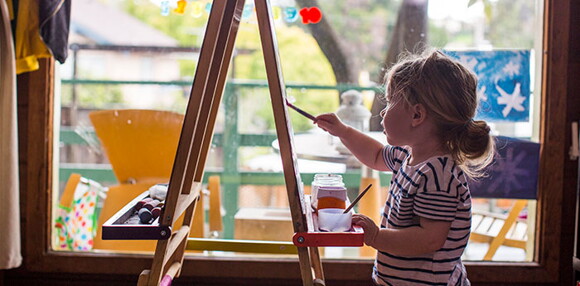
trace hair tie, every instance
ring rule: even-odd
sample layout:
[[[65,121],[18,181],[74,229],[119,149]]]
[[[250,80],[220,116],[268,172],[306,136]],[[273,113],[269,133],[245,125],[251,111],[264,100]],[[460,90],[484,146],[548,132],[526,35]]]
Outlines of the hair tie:
[[[463,129],[467,129],[469,126],[470,125],[473,123],[474,123],[473,117],[472,119],[470,119],[467,121],[462,125]]]

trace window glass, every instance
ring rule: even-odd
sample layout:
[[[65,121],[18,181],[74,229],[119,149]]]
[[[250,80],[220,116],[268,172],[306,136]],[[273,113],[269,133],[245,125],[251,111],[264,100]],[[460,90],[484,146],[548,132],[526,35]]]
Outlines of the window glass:
[[[194,75],[203,71],[195,70],[211,5],[210,1],[126,0],[119,1],[77,0],[72,6],[70,56],[60,68],[59,118],[57,151],[58,182],[55,186],[53,248],[59,250],[84,251],[151,251],[155,242],[133,243],[100,240],[100,225],[130,201],[154,185],[168,182]],[[542,29],[540,1],[515,0],[343,1],[318,0],[315,7],[300,7],[301,0],[272,1],[281,64],[289,98],[295,105],[314,115],[340,110],[340,94],[351,88],[361,93],[363,107],[374,113],[364,128],[379,134],[377,105],[382,103],[382,77],[404,47],[414,52],[425,46],[441,49],[470,67],[479,75],[481,103],[478,117],[491,123],[493,135],[537,141],[539,103],[536,51],[542,43],[536,31]],[[248,0],[245,7],[207,161],[204,184],[209,176],[220,176],[220,208],[205,202],[207,217],[201,232],[191,235],[213,238],[291,241],[292,230],[280,158],[277,148],[275,128],[253,1]],[[532,261],[536,189],[529,189],[526,196],[497,188],[497,192],[473,192],[474,232],[464,255],[464,260]],[[344,147],[295,111],[289,110],[305,192],[309,194],[312,181],[316,173],[341,173],[351,199],[356,196],[361,182],[361,165],[344,153]],[[327,248],[322,252],[325,258],[372,258],[368,251],[355,248]],[[489,246],[510,214],[517,218],[504,243],[489,257]],[[379,214],[387,191],[390,174],[374,173],[381,180],[381,202],[371,210]],[[215,228],[211,223],[211,213],[220,213],[223,226]],[[234,255],[226,252],[206,252],[201,255]],[[516,157],[509,157],[518,169],[520,162]],[[79,182],[72,174],[79,174],[84,179]],[[516,171],[513,180],[523,180]]]

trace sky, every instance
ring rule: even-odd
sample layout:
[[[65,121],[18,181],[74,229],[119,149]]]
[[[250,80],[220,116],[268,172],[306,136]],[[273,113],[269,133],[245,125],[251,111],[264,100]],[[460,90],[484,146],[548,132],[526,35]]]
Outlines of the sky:
[[[468,7],[469,0],[429,0],[428,14],[430,18],[435,19],[440,19],[451,18],[466,22],[470,22],[477,18],[482,16],[483,10],[483,6],[481,1],[477,2],[470,7]]]

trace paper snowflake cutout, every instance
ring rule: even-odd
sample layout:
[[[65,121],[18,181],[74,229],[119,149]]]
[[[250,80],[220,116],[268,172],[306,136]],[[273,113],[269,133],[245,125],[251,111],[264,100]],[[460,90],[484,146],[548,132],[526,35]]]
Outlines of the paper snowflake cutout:
[[[477,90],[477,94],[478,98],[482,101],[487,101],[488,99],[488,97],[486,93],[486,87],[484,84],[482,87]]]
[[[518,75],[520,72],[520,66],[519,64],[512,61],[508,61],[510,62],[505,66],[503,67],[502,72],[511,77],[511,76]]]
[[[475,57],[469,56],[460,56],[459,59],[460,62],[464,64],[467,68],[474,72],[476,71],[476,67],[479,62]]]
[[[509,197],[509,193],[513,190],[521,189],[523,186],[521,182],[529,176],[529,170],[522,164],[526,156],[526,152],[520,150],[515,156],[514,153],[517,152],[514,147],[506,150],[505,158],[500,158],[496,160],[494,164],[489,167],[494,172],[499,172],[499,176],[492,176],[493,183],[489,186],[488,190],[493,191],[500,189],[503,191],[505,197]]]
[[[511,111],[513,109],[520,112],[525,111],[525,106],[524,108],[523,103],[527,97],[521,96],[521,83],[516,83],[515,87],[512,93],[510,94],[503,90],[500,86],[496,84],[496,88],[500,94],[500,95],[497,99],[498,104],[502,105],[506,105],[503,110],[502,113],[505,118]]]

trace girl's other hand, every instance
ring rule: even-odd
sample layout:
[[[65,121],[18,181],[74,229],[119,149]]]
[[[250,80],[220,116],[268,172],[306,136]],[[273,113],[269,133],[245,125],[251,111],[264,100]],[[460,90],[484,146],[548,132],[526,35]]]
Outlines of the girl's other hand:
[[[332,113],[322,114],[317,116],[314,122],[316,124],[322,129],[328,132],[334,136],[340,137],[347,132],[348,126],[341,121],[336,114]]]
[[[373,220],[366,216],[361,214],[353,214],[352,220],[352,224],[362,227],[364,231],[364,241],[367,245],[372,247],[374,246],[376,237],[379,232],[379,228],[378,227]]]

